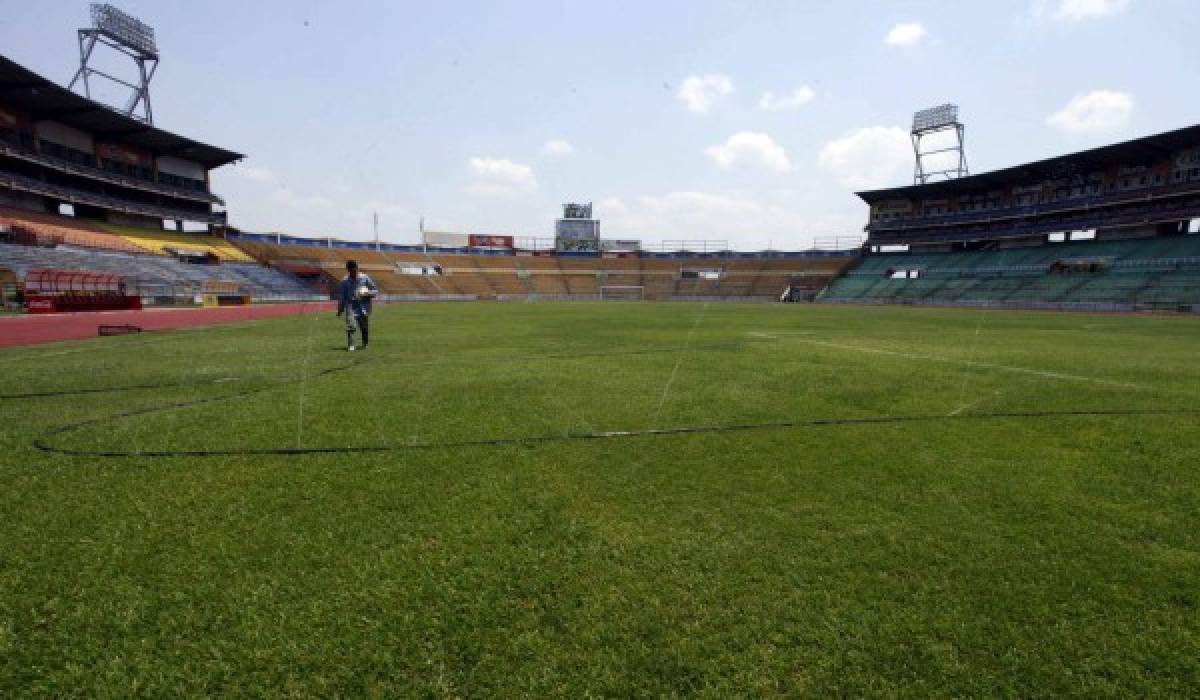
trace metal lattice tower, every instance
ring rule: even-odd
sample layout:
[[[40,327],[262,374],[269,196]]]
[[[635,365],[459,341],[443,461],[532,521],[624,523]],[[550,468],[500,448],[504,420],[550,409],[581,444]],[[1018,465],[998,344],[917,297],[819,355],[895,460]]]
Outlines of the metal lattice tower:
[[[926,184],[933,176],[941,176],[946,179],[955,179],[969,174],[965,152],[965,127],[958,119],[958,105],[944,104],[939,106],[919,111],[914,114],[911,136],[915,158],[914,175],[914,184]],[[952,131],[956,140],[951,146],[928,148],[922,141],[929,136]],[[926,158],[945,153],[957,154],[956,164],[945,163],[946,167],[930,169],[926,164]]]
[[[153,28],[111,5],[92,3],[90,8],[93,27],[78,30],[80,66],[67,88],[74,89],[77,83],[82,83],[84,96],[91,98],[91,78],[96,75],[130,89],[131,94],[120,110],[129,116],[153,125],[153,116],[149,93],[149,84],[157,68],[159,58]],[[131,58],[137,66],[138,76],[136,84],[116,77],[88,64],[98,43]]]

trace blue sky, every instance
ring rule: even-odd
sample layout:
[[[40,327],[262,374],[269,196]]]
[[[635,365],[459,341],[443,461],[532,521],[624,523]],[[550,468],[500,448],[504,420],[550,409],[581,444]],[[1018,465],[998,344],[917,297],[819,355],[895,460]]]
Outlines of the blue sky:
[[[127,0],[115,4],[156,27],[162,62],[151,89],[157,126],[247,154],[247,160],[214,173],[214,189],[227,198],[232,223],[248,230],[370,239],[372,211],[379,211],[384,239],[415,242],[419,218],[439,230],[549,237],[561,201],[594,200],[605,238],[728,240],[735,248],[805,249],[815,238],[859,233],[867,214],[852,190],[912,181],[907,128],[914,110],[952,100],[961,105],[971,170],[981,171],[1199,122],[1200,98],[1194,86],[1200,62],[1200,15],[1194,0],[1019,0],[987,2],[308,2],[190,2]],[[0,0],[0,52],[64,84],[78,65],[74,30],[88,22],[86,2]]]

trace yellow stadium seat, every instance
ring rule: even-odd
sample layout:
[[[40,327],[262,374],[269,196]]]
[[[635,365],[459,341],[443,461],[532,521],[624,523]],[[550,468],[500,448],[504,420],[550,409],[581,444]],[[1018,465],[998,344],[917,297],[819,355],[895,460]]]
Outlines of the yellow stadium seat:
[[[236,262],[254,262],[253,258],[232,244],[223,239],[202,234],[192,234],[116,225],[99,222],[97,225],[148,251],[166,255],[172,250],[195,251],[214,254],[223,261]]]

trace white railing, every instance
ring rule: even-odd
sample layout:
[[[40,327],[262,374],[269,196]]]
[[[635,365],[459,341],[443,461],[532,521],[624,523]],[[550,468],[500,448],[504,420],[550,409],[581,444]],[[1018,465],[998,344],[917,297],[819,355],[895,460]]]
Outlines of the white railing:
[[[663,240],[657,243],[643,244],[642,249],[649,252],[658,252],[667,253],[687,251],[692,252],[706,253],[725,252],[730,250],[729,242],[725,240]]]

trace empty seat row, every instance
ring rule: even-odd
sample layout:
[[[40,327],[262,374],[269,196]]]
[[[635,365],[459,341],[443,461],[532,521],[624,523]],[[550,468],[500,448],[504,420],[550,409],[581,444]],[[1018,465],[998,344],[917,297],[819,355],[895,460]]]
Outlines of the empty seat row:
[[[1049,303],[1066,305],[1097,304],[1120,306],[1168,306],[1200,304],[1200,235],[1179,235],[1155,238],[1049,244],[1032,248],[963,252],[873,255],[864,257],[859,264],[829,286],[820,297],[823,301],[1040,304]],[[1053,263],[1097,260],[1100,264],[1052,271]],[[894,270],[918,270],[918,277],[892,278]]]
[[[83,249],[43,248],[0,243],[0,266],[12,270],[21,279],[31,269],[44,268],[112,273],[127,278],[130,288],[147,295],[164,295],[183,296],[197,293],[205,280],[231,281],[240,284],[245,292],[259,298],[284,297],[311,297],[315,292],[298,279],[279,270],[271,269],[255,263],[230,263],[215,265],[190,265],[165,256],[133,255],[122,252]]]

